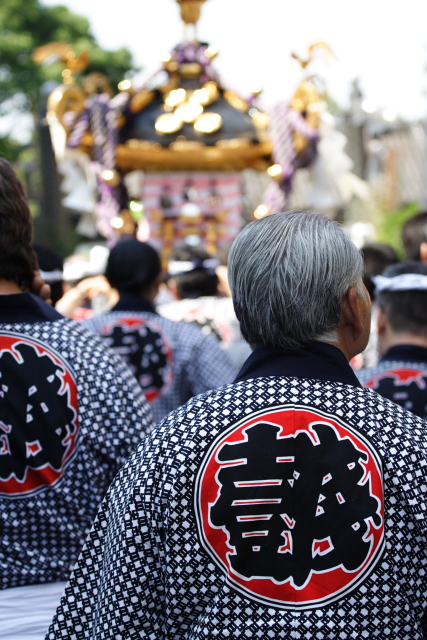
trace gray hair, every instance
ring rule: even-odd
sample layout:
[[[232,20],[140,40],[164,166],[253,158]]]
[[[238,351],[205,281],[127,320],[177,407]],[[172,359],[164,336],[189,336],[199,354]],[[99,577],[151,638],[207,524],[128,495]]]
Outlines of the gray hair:
[[[356,286],[359,296],[363,297],[363,259],[356,247],[338,224],[322,214],[310,211],[290,211],[272,215],[249,224],[237,237],[232,247],[229,258],[229,278],[236,315],[240,322],[243,336],[252,346],[261,342],[271,347],[295,348],[313,340],[336,343],[343,297],[350,286]]]

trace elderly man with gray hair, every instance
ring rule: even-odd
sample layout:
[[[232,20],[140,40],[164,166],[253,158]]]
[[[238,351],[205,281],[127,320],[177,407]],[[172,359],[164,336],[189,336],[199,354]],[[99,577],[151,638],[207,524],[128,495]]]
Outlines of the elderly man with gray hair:
[[[198,396],[165,418],[143,443],[114,480],[72,576],[47,637],[83,639],[151,638],[157,640],[217,638],[282,638],[308,639],[386,638],[410,640],[422,639],[427,599],[426,498],[427,428],[424,422],[370,390],[362,389],[347,362],[367,345],[370,321],[370,301],[362,282],[363,262],[357,249],[337,224],[318,213],[294,211],[275,215],[249,224],[236,240],[230,255],[230,280],[236,311],[243,333],[254,349],[234,383]]]

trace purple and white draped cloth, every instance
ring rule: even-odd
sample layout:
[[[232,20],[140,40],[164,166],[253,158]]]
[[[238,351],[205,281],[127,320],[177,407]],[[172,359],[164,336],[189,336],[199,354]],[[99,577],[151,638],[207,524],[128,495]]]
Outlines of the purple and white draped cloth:
[[[98,197],[95,212],[97,216],[97,226],[100,233],[108,239],[116,239],[116,233],[110,223],[111,219],[119,214],[120,208],[120,195],[117,187],[108,184],[102,176],[104,170],[115,170],[117,140],[117,125],[116,110],[109,95],[105,93],[91,96],[87,101],[85,110],[77,120],[67,143],[68,148],[76,148],[81,144],[84,135],[91,129],[94,139],[93,154],[93,166],[97,179],[97,187]]]
[[[270,134],[273,145],[273,160],[282,167],[281,183],[274,182],[268,187],[264,195],[264,202],[274,214],[281,211],[286,207],[291,190],[293,177],[297,169],[307,167],[315,160],[317,152],[317,144],[319,140],[319,131],[309,124],[303,114],[288,103],[283,102],[276,105],[271,112],[270,129]],[[295,145],[295,134],[299,134],[305,137],[308,143],[304,151],[298,151]]]

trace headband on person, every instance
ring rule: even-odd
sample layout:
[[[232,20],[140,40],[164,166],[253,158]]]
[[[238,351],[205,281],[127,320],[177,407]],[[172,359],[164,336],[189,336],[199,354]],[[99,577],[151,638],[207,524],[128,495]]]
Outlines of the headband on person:
[[[372,278],[375,285],[375,295],[385,292],[421,290],[427,290],[427,275],[425,275],[414,273],[404,273],[390,278],[382,276],[376,276]]]
[[[182,275],[197,269],[203,269],[210,274],[214,274],[216,268],[220,265],[220,261],[216,258],[210,258],[202,260],[196,258],[191,261],[173,261],[169,262],[168,269],[168,275],[173,276]]]
[[[41,276],[47,284],[52,284],[57,282],[61,282],[63,279],[63,271],[58,269],[57,270],[49,271],[44,271],[40,269],[39,272]]]

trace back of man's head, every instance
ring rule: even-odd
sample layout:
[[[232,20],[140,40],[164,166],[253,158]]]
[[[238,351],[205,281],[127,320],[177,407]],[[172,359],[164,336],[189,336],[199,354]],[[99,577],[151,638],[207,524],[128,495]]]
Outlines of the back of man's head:
[[[204,296],[217,296],[219,280],[214,268],[219,265],[219,261],[202,248],[186,246],[176,250],[171,257],[170,267],[170,274],[175,282],[178,295],[180,299],[189,298],[196,298]]]
[[[33,233],[33,223],[26,194],[23,186],[10,164],[0,157],[0,278],[9,281],[14,281],[23,289],[31,287],[34,271],[37,267],[37,258],[31,245]]]
[[[349,287],[356,286],[362,296],[363,259],[356,247],[339,225],[324,215],[309,211],[291,211],[273,215],[256,221],[247,226],[235,240],[229,256],[229,277],[236,314],[240,322],[243,336],[252,345],[262,342],[271,347],[288,347],[295,348],[314,340],[336,343],[343,298]]]
[[[109,256],[105,275],[112,287],[116,288],[120,294],[131,294],[140,295],[147,291],[154,283],[161,272],[161,264],[159,256],[156,250],[150,245],[131,238],[119,242],[111,251]]]
[[[404,246],[406,258],[407,261],[421,261],[421,252],[420,250],[421,244],[427,242],[427,212],[422,212],[406,221],[402,229],[402,242]]]
[[[383,273],[384,278],[391,279],[388,288],[385,280],[379,287],[378,304],[383,310],[390,324],[392,330],[397,334],[411,334],[418,336],[427,337],[427,265],[417,262],[409,262],[390,266]],[[417,274],[421,277],[418,284],[415,279],[406,278],[407,283],[405,286],[405,274]],[[399,288],[393,289],[393,280],[396,286],[399,281]]]

